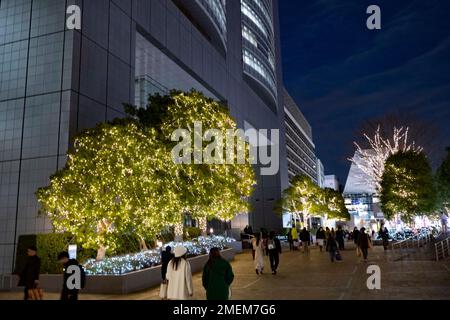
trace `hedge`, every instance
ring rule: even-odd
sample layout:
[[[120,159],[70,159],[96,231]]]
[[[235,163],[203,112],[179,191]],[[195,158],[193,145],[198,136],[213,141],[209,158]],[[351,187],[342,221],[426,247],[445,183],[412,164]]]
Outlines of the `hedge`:
[[[69,244],[76,244],[76,239],[71,234],[65,233],[49,233],[51,234],[23,235],[19,236],[16,257],[16,262],[14,270],[14,274],[19,274],[23,268],[27,257],[27,247],[31,245],[36,246],[38,251],[37,254],[41,260],[41,274],[55,274],[62,273],[62,265],[58,263],[57,258],[58,254],[62,251],[68,251]],[[95,257],[95,250],[84,250],[78,243],[77,258],[78,262],[83,262],[88,259]]]

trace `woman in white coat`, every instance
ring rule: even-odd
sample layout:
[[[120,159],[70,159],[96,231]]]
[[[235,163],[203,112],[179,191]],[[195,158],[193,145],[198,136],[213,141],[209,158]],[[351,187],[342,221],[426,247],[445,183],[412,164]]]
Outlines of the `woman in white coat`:
[[[264,265],[264,252],[265,248],[264,246],[264,242],[261,238],[261,234],[257,234],[256,237],[253,242],[253,249],[255,250],[255,254],[254,265],[256,272],[258,275],[263,273]]]
[[[187,250],[184,246],[177,246],[174,250],[174,258],[170,261],[168,265],[166,277],[168,281],[167,294],[167,299],[172,300],[186,300],[190,299],[193,295],[193,288],[191,268],[190,263],[186,260],[186,256]]]

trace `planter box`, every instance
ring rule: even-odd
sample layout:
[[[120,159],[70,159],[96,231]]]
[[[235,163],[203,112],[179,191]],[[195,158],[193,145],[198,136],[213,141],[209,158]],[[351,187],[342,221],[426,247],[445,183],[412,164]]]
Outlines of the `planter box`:
[[[161,283],[161,266],[154,267],[121,275],[103,275],[87,276],[86,282],[86,286],[82,291],[83,293],[104,294],[127,294],[143,290],[157,286]],[[42,274],[40,277],[40,283],[45,292],[61,292],[63,278],[62,275],[56,275]],[[188,259],[193,273],[202,271],[202,270],[208,259],[208,255],[202,255]],[[221,254],[223,258],[229,261],[233,260],[237,251],[231,248],[222,251]]]

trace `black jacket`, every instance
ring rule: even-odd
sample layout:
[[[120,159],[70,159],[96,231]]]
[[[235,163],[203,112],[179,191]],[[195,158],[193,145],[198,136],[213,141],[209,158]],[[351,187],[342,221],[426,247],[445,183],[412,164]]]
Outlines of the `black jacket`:
[[[327,251],[333,252],[334,251],[338,251],[338,245],[335,239],[333,238],[328,238],[327,241],[326,247]]]
[[[343,241],[344,239],[344,234],[343,230],[339,230],[339,228],[336,232],[336,240],[339,241]]]
[[[310,233],[307,231],[301,231],[300,234],[300,240],[303,242],[310,242],[311,238],[310,240]]]
[[[163,251],[161,254],[161,271],[162,279],[165,280],[166,278],[167,268],[169,263],[174,257],[174,256],[171,252]]]
[[[275,237],[272,239],[269,238],[267,244],[267,252],[270,253],[282,253],[282,250],[280,240],[276,237]],[[268,249],[268,245],[271,240],[273,240],[275,245],[275,249],[271,249],[271,250]]]
[[[75,259],[69,259],[69,261],[62,266],[64,267],[63,274],[63,288],[69,289],[67,287],[67,281],[69,277],[70,275],[71,277],[71,273],[67,273],[66,271],[68,267],[73,265],[78,266],[79,266],[79,262]]]
[[[316,239],[325,239],[325,231],[323,230],[321,231],[317,231],[316,234]]]
[[[29,256],[27,259],[26,263],[21,273],[20,274],[20,278],[18,286],[24,286],[27,288],[34,288],[35,282],[37,280],[39,280],[40,268],[41,262],[39,257],[35,256]]]

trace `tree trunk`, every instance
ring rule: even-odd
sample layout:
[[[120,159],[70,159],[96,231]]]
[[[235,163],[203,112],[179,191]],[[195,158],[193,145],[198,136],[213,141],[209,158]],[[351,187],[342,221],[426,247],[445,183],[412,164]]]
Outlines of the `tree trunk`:
[[[202,218],[198,218],[198,227],[200,228],[202,237],[207,235],[207,218],[205,217],[200,217]]]
[[[106,247],[102,246],[100,246],[97,251],[96,261],[100,261],[104,259],[106,255]]]
[[[184,228],[183,223],[176,223],[174,227],[174,235],[175,241],[179,242],[183,241],[183,234]]]
[[[147,251],[148,249],[148,248],[144,239],[141,238],[139,241],[140,252],[141,251]]]

